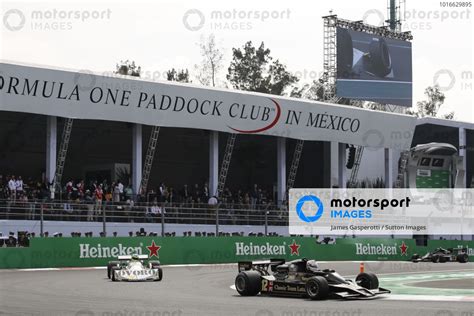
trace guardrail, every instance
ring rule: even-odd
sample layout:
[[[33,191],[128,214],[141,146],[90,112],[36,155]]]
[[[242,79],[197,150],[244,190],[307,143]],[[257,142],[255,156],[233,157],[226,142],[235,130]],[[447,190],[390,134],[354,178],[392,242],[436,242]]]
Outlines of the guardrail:
[[[104,266],[119,255],[130,254],[145,254],[154,259],[159,259],[162,264],[196,264],[233,263],[243,260],[254,260],[268,258],[283,258],[287,260],[306,257],[322,261],[346,260],[357,261],[370,261],[371,270],[375,270],[381,267],[384,263],[375,263],[371,261],[408,261],[414,253],[424,254],[428,251],[433,251],[435,247],[442,247],[446,248],[462,246],[468,248],[470,257],[473,255],[474,241],[429,241],[427,246],[417,246],[414,239],[348,238],[338,238],[334,244],[320,244],[315,238],[307,237],[143,237],[106,237],[72,238],[32,238],[30,247],[20,248],[0,248],[0,268],[39,268]],[[410,266],[416,270],[421,263]],[[199,267],[190,266],[189,269],[199,269]]]
[[[118,223],[122,222],[137,223],[154,223],[161,224],[161,234],[165,237],[165,224],[199,224],[216,225],[216,235],[219,234],[219,225],[253,225],[265,227],[265,236],[268,232],[268,226],[288,226],[288,213],[285,206],[280,207],[272,205],[258,205],[252,206],[244,204],[218,204],[214,205],[204,204],[199,204],[143,203],[137,206],[132,203],[90,202],[79,203],[47,201],[38,201],[28,202],[8,200],[2,200],[0,204],[0,219],[31,220],[40,220],[40,233],[43,234],[44,221],[67,221],[102,222],[104,235],[106,233],[108,223]]]

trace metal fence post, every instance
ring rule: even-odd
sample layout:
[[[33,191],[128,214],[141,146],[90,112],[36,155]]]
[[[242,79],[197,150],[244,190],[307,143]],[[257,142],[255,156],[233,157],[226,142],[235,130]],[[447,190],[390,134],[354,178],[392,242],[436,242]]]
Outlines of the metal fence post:
[[[216,237],[218,237],[219,233],[219,206],[217,206],[216,211]]]
[[[40,215],[40,236],[43,237],[43,231],[44,233],[43,228],[44,230],[43,224],[44,226],[43,219],[43,204],[41,204]]]
[[[103,212],[103,232],[105,238],[106,236],[106,211],[107,205],[108,204],[104,205]]]
[[[265,210],[265,236],[269,235],[268,234],[268,210]]]
[[[165,234],[164,230],[165,226],[165,214],[164,203],[162,203],[161,206],[161,235],[163,238]]]

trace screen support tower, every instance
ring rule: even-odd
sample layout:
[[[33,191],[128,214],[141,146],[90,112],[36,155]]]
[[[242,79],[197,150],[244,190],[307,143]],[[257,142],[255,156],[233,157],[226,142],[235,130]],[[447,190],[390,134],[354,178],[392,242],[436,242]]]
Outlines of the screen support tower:
[[[70,137],[74,120],[70,118],[66,118],[63,130],[61,142],[58,154],[55,173],[54,185],[61,194],[62,188],[61,184],[64,167],[67,154]]]
[[[143,168],[141,183],[139,193],[146,194],[152,166],[156,149],[157,142],[160,130],[160,126],[153,126],[150,136]]]
[[[401,9],[403,4],[404,9],[406,6],[406,0],[387,0],[387,11],[389,19],[386,21],[389,25],[390,29],[394,31],[401,32],[401,27],[402,18]]]

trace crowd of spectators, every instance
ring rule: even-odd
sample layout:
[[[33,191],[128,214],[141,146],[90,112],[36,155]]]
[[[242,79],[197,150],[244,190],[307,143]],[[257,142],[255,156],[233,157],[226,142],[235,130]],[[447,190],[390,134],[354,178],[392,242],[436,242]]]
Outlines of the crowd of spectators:
[[[0,174],[0,200],[15,200],[25,198],[31,200],[67,200],[79,202],[95,201],[119,203],[129,200],[139,203],[163,202],[184,204],[213,204],[215,196],[210,191],[207,183],[190,185],[186,184],[179,186],[179,189],[161,182],[157,188],[151,188],[146,194],[138,195],[134,193],[130,184],[125,184],[120,180],[110,184],[106,181],[100,182],[93,180],[86,183],[83,179],[67,181],[59,193],[47,180],[42,181],[29,178],[24,182],[21,176],[9,175],[4,176]],[[274,204],[274,192],[255,184],[249,189],[238,188],[232,190],[226,186],[218,202],[222,203],[244,205],[248,208],[255,208],[259,205]]]
[[[219,207],[219,217],[222,224],[251,224],[258,225],[263,224],[264,215],[271,211],[273,220],[284,221],[284,208],[276,207],[272,192],[255,184],[249,190],[225,188],[219,200],[211,194],[207,182],[201,185],[195,184],[191,186],[183,184],[178,191],[162,182],[156,189],[150,189],[146,195],[136,196],[133,192],[131,186],[119,180],[112,183],[93,181],[87,183],[83,180],[68,180],[59,193],[48,181],[35,181],[28,179],[25,183],[20,176],[10,175],[4,176],[0,175],[0,213],[4,213],[4,218],[11,219],[38,219],[40,212],[45,220],[102,221],[107,210],[108,221],[119,222],[161,222],[163,215],[173,222],[179,223],[208,224],[215,221],[216,213],[215,208]]]

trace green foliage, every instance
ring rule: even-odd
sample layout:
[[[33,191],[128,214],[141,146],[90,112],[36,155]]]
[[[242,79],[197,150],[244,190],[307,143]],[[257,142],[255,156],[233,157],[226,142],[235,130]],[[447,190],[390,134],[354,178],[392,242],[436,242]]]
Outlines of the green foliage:
[[[202,85],[215,87],[218,83],[217,75],[219,71],[222,67],[223,55],[222,49],[217,45],[214,34],[211,34],[208,38],[202,37],[199,44],[200,52],[203,59],[199,65],[195,65],[195,69],[197,73],[196,78]]]
[[[258,48],[254,47],[251,41],[245,44],[243,48],[233,48],[233,58],[229,67],[227,78],[235,89],[273,94],[278,95],[283,95],[286,89],[298,81],[297,77],[292,75],[286,70],[286,66],[279,62],[279,60],[274,60],[270,55],[270,50],[265,48],[263,41]]]
[[[443,104],[445,100],[445,96],[440,90],[438,85],[426,88],[424,93],[427,98],[427,100],[417,102],[417,108],[416,112],[409,110],[408,109],[407,114],[413,115],[419,117],[436,117],[440,108]],[[451,112],[441,117],[449,120],[454,118],[454,112]]]
[[[115,73],[123,75],[127,75],[136,77],[140,77],[141,69],[141,67],[136,65],[134,61],[124,60],[126,61],[120,61],[120,63],[116,64],[116,71]]]
[[[173,68],[171,70],[167,71],[167,80],[169,81],[173,81],[186,83],[190,83],[191,81],[189,77],[189,73],[188,69],[184,70],[177,70]]]

